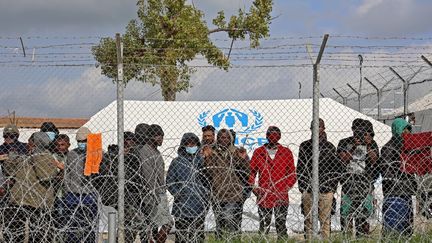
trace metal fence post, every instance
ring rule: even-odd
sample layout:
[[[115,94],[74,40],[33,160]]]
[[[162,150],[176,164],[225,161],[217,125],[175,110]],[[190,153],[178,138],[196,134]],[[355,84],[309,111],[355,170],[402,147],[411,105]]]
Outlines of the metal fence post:
[[[358,106],[358,109],[361,114],[362,110],[362,79],[363,81],[362,74],[363,57],[360,53],[358,56],[359,60],[359,69],[360,73],[359,88]]]
[[[408,90],[410,85],[410,81],[419,73],[421,72],[422,68],[421,66],[417,71],[415,71],[413,75],[407,79],[405,79],[391,67],[388,68],[403,82],[403,90],[404,106],[403,104],[404,110],[404,116],[405,118],[408,114]]]
[[[318,216],[319,194],[319,169],[318,165],[319,161],[319,100],[320,96],[319,77],[319,65],[327,42],[329,35],[325,33],[323,40],[320,50],[315,63],[313,65],[313,103],[312,116],[313,120],[312,129],[313,158],[312,177],[312,194],[313,198],[312,203],[312,215],[313,231],[314,237],[317,237],[319,232],[318,223]]]
[[[366,77],[364,77],[364,80],[370,84],[377,92],[377,117],[379,121],[381,118],[381,90]]]
[[[432,67],[432,62],[427,59],[424,55],[421,55],[422,60],[424,60],[428,65]]]
[[[404,118],[408,113],[408,91],[409,81],[406,80],[402,77],[391,67],[388,68],[403,82],[403,95],[404,103],[403,105],[404,109],[403,114],[404,112]]]
[[[312,194],[313,198],[312,203],[312,214],[313,232],[314,236],[317,236],[319,231],[318,226],[318,214],[319,192],[319,180],[318,176],[319,172],[318,168],[319,146],[319,85],[319,65],[315,63],[313,66],[313,113],[312,136],[313,152],[312,183]]]
[[[119,32],[116,35],[117,61],[118,74],[117,83],[117,133],[119,153],[118,156],[118,220],[119,224],[118,237],[118,242],[123,243],[125,242],[124,234],[125,230],[124,221],[124,188],[125,184],[124,161],[124,103],[123,105],[124,97],[123,70],[123,46]]]
[[[341,96],[343,95],[334,88],[333,89],[342,99],[342,103],[343,105],[347,105],[347,97]]]
[[[360,105],[361,97],[361,93],[353,88],[348,82],[347,85],[353,92],[357,94],[359,103],[358,109],[359,108],[358,112],[362,113],[361,112],[361,103]]]
[[[115,243],[116,241],[116,212],[109,212],[108,215],[108,243]]]

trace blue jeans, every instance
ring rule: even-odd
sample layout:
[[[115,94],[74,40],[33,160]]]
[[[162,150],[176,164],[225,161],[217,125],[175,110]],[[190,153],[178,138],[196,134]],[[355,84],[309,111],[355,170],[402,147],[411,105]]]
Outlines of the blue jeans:
[[[65,226],[66,232],[66,242],[81,242],[92,243],[96,242],[96,233],[98,229],[98,209],[96,196],[91,194],[77,194],[68,192],[65,196],[64,201],[64,212],[66,224]]]

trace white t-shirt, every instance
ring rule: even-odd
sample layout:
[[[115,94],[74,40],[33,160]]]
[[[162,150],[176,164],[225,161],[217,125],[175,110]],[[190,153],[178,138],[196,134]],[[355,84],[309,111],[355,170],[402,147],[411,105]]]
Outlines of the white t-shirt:
[[[277,152],[277,148],[275,149],[270,149],[266,148],[267,152],[269,156],[272,160],[274,159]]]
[[[352,173],[356,173],[360,174],[365,172],[366,167],[367,151],[367,147],[364,145],[358,145],[355,149],[352,154],[352,158],[353,158],[348,165],[348,171]]]

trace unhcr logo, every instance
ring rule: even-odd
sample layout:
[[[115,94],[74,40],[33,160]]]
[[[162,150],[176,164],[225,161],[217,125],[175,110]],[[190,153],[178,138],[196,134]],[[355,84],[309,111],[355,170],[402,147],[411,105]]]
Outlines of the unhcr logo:
[[[248,149],[253,149],[256,145],[260,146],[266,142],[266,138],[258,138],[253,136],[253,133],[262,127],[264,122],[264,118],[261,113],[253,109],[249,109],[248,112],[243,111],[229,107],[231,108],[226,108],[214,113],[210,110],[205,111],[199,114],[197,119],[198,123],[201,127],[208,125],[213,125],[218,131],[220,128],[224,128],[233,129],[237,134],[235,144],[238,145],[240,144],[248,147]]]

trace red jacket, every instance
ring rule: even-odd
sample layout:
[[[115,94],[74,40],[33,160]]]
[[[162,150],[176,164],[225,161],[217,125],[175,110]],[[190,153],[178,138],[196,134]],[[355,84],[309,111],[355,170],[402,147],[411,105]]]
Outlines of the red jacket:
[[[257,203],[260,207],[269,208],[289,204],[289,199],[288,192],[291,187],[293,187],[296,181],[296,175],[293,155],[290,149],[281,145],[278,145],[278,149],[273,161],[269,156],[265,146],[261,146],[254,151],[250,164],[251,166],[251,173],[249,179],[249,184],[254,186],[256,174],[259,173],[258,188],[255,192],[259,194]]]
[[[422,132],[424,133],[410,134],[403,134],[403,146],[401,154],[402,162],[401,166],[401,170],[406,173],[411,174],[423,175],[432,173],[432,160],[431,156],[432,140],[432,132]]]

